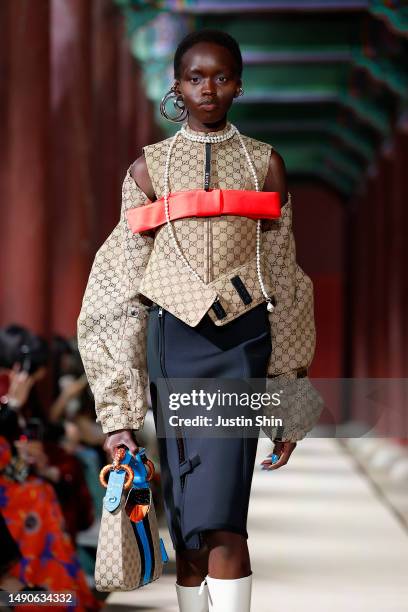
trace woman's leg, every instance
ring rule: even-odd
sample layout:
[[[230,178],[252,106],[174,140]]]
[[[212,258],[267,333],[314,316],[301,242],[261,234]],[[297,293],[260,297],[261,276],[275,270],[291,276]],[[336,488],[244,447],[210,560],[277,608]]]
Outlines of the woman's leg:
[[[251,574],[251,569],[249,553],[246,539],[243,535],[229,531],[219,530],[209,530],[205,532],[205,541],[209,549],[208,562],[208,574],[214,578],[227,579],[234,579],[244,577]]]
[[[209,551],[206,546],[199,549],[181,550],[176,551],[176,559],[177,581],[178,584],[184,586],[199,586],[207,574],[208,572],[208,555]]]
[[[240,534],[224,530],[208,530],[205,534],[205,541],[209,549],[209,560],[208,567],[209,571],[205,581],[208,590],[209,612],[250,612],[251,604],[252,574],[246,538]]]
[[[228,579],[240,578],[251,574],[250,558],[246,539],[243,535],[228,531],[220,530],[206,530],[204,534],[206,546],[199,549],[181,550],[176,551],[177,583],[184,586],[199,586],[207,574],[217,578]]]
[[[205,578],[207,574],[208,562],[208,550],[205,546],[201,548],[193,550],[176,551],[177,580],[176,587],[178,603],[180,612],[209,612],[208,593],[208,588],[205,582]]]

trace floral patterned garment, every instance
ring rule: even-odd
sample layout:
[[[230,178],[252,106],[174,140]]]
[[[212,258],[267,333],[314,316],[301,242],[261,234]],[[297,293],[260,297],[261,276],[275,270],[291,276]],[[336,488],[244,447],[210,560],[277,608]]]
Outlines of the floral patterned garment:
[[[94,597],[87,583],[85,575],[80,565],[72,542],[65,530],[64,519],[53,488],[50,484],[35,476],[30,476],[22,483],[14,481],[1,473],[11,460],[11,449],[6,439],[0,436],[0,508],[12,537],[17,541],[23,558],[11,568],[10,573],[26,584],[33,584],[43,587],[52,592],[67,591],[74,593],[76,598],[76,606],[58,606],[58,610],[68,610],[78,612],[100,610],[103,604]],[[38,606],[24,606],[24,610],[34,609],[38,610]]]

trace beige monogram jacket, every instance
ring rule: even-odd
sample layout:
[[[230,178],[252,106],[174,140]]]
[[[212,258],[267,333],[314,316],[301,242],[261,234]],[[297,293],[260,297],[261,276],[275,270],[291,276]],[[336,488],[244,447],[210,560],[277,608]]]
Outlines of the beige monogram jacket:
[[[97,418],[105,433],[124,428],[142,429],[147,408],[146,391],[148,380],[146,360],[146,342],[148,307],[154,301],[191,326],[196,326],[207,312],[216,325],[224,325],[264,300],[256,272],[256,220],[241,216],[185,217],[172,222],[178,243],[192,266],[206,283],[204,288],[175,251],[166,223],[153,230],[133,234],[125,214],[131,209],[151,202],[131,176],[129,167],[123,182],[121,217],[117,225],[96,254],[84,295],[78,322],[78,346],[95,400]],[[278,380],[296,378],[296,371],[307,369],[312,360],[315,348],[315,331],[312,281],[297,264],[293,234],[291,198],[290,193],[279,220],[262,220],[261,247],[262,275],[267,293],[275,297],[275,309],[269,314],[273,348],[267,375]],[[254,190],[253,180],[237,136],[212,145],[210,188]],[[179,137],[173,150],[170,165],[170,192],[203,188],[205,145]],[[143,147],[148,169],[157,199],[164,194],[164,171],[167,151],[171,138]],[[261,191],[268,171],[271,144],[242,135],[256,170]],[[238,274],[253,300],[245,304],[230,280]],[[297,413],[296,427],[287,427],[285,439],[301,439],[311,427],[300,427]],[[211,306],[218,293],[226,316],[219,320]]]

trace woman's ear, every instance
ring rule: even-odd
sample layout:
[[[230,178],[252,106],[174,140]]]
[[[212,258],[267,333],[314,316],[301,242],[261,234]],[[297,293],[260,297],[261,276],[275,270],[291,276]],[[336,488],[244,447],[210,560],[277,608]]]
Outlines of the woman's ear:
[[[239,92],[242,87],[242,81],[243,80],[239,79],[237,81],[237,89],[234,97],[238,97],[240,95]]]

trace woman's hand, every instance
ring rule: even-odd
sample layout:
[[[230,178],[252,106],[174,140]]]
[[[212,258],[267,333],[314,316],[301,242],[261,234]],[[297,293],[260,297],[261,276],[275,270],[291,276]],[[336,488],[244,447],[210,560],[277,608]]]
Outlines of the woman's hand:
[[[9,379],[10,383],[7,395],[11,407],[18,409],[22,407],[26,402],[32,387],[36,381],[36,377],[21,369],[21,363],[15,363],[9,373]]]
[[[112,461],[117,447],[121,445],[125,445],[129,449],[130,453],[134,455],[138,452],[139,448],[133,437],[133,430],[123,429],[108,433],[103,446],[103,449],[111,455]]]
[[[60,394],[64,401],[67,402],[72,399],[78,397],[86,387],[88,383],[85,373],[83,375],[71,381],[67,382],[63,387]]]
[[[13,443],[17,449],[19,455],[22,460],[33,468],[38,476],[48,479],[55,483],[59,482],[61,475],[59,468],[50,464],[42,442],[38,440],[17,440]]]
[[[273,453],[270,453],[267,458],[264,459],[261,464],[263,470],[272,470],[280,468],[288,462],[290,456],[298,443],[294,442],[284,441],[274,442],[274,448]],[[279,456],[279,460],[272,464],[272,455],[275,454]]]

